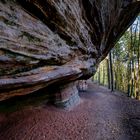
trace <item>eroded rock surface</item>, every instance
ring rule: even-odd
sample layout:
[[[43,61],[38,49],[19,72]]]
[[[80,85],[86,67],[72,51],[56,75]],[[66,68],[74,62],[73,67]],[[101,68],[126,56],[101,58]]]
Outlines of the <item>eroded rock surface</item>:
[[[102,0],[104,1],[96,0],[1,0],[0,3],[0,101],[16,96],[28,94],[43,88],[49,85],[55,84],[57,89],[57,87],[81,79],[87,79],[94,74],[99,63],[107,54],[122,34],[134,20],[140,11],[140,1],[133,0]]]

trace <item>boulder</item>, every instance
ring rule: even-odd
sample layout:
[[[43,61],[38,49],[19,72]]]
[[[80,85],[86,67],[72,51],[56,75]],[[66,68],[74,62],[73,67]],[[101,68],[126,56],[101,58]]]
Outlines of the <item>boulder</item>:
[[[55,85],[59,89],[64,87],[68,84],[78,80],[85,80],[91,77],[96,71],[98,64],[104,59],[108,53],[114,46],[117,41],[135,19],[140,11],[140,1],[132,0],[92,0],[1,0],[0,3],[0,101],[8,99],[15,96],[25,95],[39,90],[45,88],[50,85]],[[70,90],[64,92],[65,95]],[[76,91],[74,95],[78,95]]]

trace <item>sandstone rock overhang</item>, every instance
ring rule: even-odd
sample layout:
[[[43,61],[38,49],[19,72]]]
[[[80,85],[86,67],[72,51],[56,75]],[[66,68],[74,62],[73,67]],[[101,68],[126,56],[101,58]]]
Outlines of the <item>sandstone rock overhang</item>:
[[[55,84],[60,86],[81,79],[88,79],[94,74],[98,65],[102,59],[104,59],[116,42],[132,23],[140,11],[140,1],[134,0],[62,0],[1,0],[0,3],[0,101],[16,96],[28,94],[43,88],[49,85]]]

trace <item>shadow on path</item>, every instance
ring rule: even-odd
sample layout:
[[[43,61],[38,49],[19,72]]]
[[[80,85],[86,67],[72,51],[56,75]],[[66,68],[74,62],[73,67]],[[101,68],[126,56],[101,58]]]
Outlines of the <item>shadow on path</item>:
[[[32,107],[11,113],[0,113],[0,140],[140,140],[140,101],[135,100],[119,94],[120,93],[112,93],[104,87],[89,83],[88,91],[80,94],[81,98],[81,103],[72,110],[64,110],[56,108],[52,106],[45,105],[38,107]]]

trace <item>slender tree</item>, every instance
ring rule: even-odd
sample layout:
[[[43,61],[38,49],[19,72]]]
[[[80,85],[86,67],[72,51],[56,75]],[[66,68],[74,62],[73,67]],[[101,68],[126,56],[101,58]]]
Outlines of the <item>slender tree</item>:
[[[110,83],[111,91],[114,91],[114,79],[113,72],[112,59],[112,53],[110,51],[109,56],[109,61],[110,75]]]

